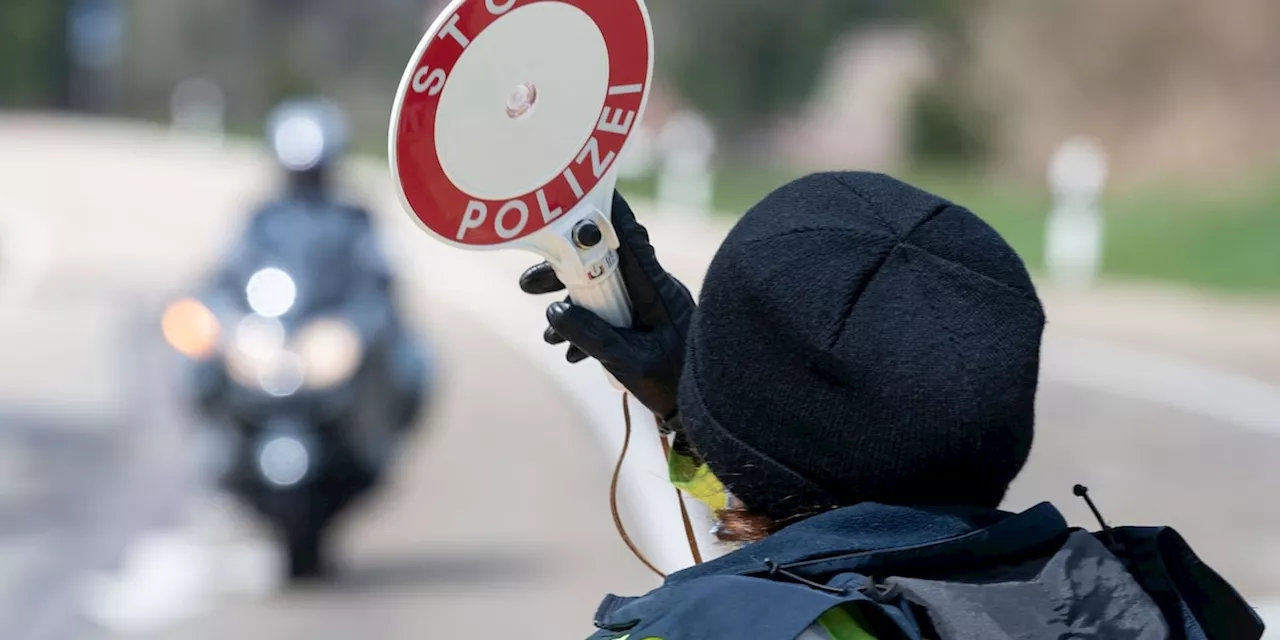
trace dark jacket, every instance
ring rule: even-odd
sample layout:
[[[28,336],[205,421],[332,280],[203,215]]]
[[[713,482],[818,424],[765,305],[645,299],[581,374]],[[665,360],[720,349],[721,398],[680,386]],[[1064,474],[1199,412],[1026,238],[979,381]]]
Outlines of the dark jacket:
[[[640,598],[607,597],[596,613],[597,640],[620,638],[793,640],[825,613],[837,607],[854,607],[876,638],[1008,639],[1033,640],[1043,638],[1163,640],[1167,638],[1259,639],[1262,624],[1233,590],[1194,557],[1172,530],[1123,528],[1097,535],[1069,527],[1056,508],[1045,502],[1019,514],[983,509],[922,509],[865,503],[816,516],[728,555],[671,575],[662,587]],[[1181,567],[1192,565],[1204,569],[1189,579]]]

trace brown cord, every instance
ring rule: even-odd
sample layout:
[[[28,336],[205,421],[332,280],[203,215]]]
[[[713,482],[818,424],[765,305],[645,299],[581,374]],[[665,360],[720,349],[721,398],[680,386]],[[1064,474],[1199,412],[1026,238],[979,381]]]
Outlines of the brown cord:
[[[647,567],[656,574],[665,579],[668,575],[661,571],[645,557],[628,535],[620,517],[617,502],[617,490],[622,466],[628,451],[632,430],[632,423],[627,393],[622,393],[622,403],[625,427],[624,441],[612,477],[610,491],[610,507],[615,526],[623,541],[635,556]]]
[[[699,547],[694,533],[691,520],[689,516],[685,502],[678,487],[675,490],[677,499],[680,509],[687,539],[693,560],[695,565],[703,562]],[[665,459],[670,459],[670,445],[666,437],[660,434],[659,437],[662,444]]]

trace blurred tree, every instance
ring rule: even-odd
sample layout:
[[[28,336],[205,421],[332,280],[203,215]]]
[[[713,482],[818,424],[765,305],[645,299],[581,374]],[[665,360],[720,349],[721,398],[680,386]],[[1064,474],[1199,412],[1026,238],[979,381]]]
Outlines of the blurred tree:
[[[915,15],[929,26],[933,36],[934,55],[938,72],[933,83],[918,93],[913,100],[910,115],[908,154],[916,165],[978,165],[987,161],[993,153],[992,137],[996,134],[994,116],[965,85],[967,79],[964,72],[973,52],[968,21],[972,13],[983,5],[984,0],[918,0],[914,5]]]
[[[67,107],[70,67],[70,60],[67,45],[66,18],[70,0],[6,0],[0,3],[0,106],[17,107]]]
[[[953,81],[945,77],[921,91],[913,100],[910,121],[909,157],[918,165],[952,165],[984,162],[992,152],[989,137],[993,130],[988,116],[961,92],[952,90]]]

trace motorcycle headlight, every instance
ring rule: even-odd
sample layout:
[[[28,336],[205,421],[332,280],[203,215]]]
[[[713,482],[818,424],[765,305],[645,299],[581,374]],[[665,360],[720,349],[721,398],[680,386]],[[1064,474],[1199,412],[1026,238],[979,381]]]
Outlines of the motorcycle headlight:
[[[278,320],[251,314],[242,319],[236,329],[234,342],[226,354],[226,363],[229,375],[242,386],[259,388],[270,394],[281,397],[290,395],[302,386],[303,378],[303,364],[298,356],[285,348],[285,329]]]
[[[277,268],[265,268],[254,273],[249,279],[245,287],[246,300],[255,313],[266,318],[276,318],[285,314],[293,307],[297,297],[297,285],[288,272]]]
[[[174,349],[188,358],[202,360],[211,356],[217,348],[220,339],[221,327],[216,315],[200,301],[190,298],[184,298],[167,305],[161,320],[162,333],[167,343]]]
[[[301,360],[304,376],[304,385],[310,389],[326,389],[334,387],[348,380],[356,371],[364,355],[364,345],[359,333],[349,322],[339,318],[330,317],[315,320],[304,326],[293,341],[293,350]]]

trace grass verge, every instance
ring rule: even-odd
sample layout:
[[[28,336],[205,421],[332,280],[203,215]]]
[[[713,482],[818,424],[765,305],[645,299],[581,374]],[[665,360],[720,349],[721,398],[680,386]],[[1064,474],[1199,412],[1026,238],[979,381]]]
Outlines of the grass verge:
[[[1269,169],[1209,188],[1171,183],[1111,191],[1102,200],[1106,221],[1103,275],[1181,283],[1214,289],[1244,292],[1280,292],[1280,180],[1278,171]],[[1048,192],[1024,185],[1000,185],[947,171],[916,171],[899,175],[905,180],[964,205],[983,217],[1009,241],[1034,271],[1042,270],[1045,221],[1052,203]],[[782,169],[722,170],[716,179],[715,208],[737,216],[777,187],[801,174]],[[620,183],[622,192],[650,198],[655,191],[652,181],[642,180]]]

